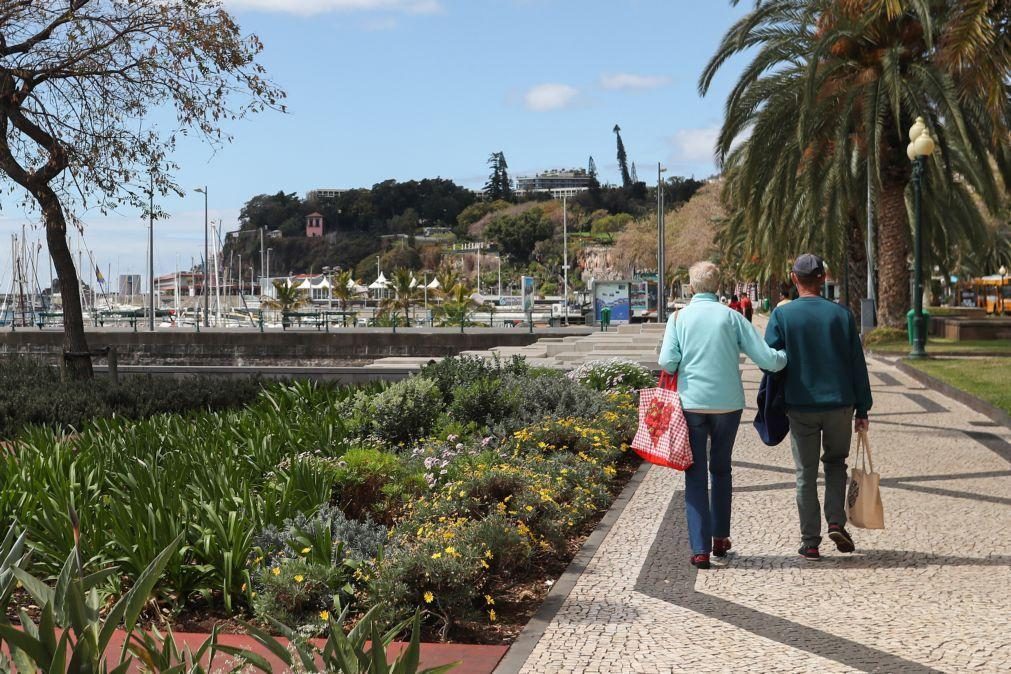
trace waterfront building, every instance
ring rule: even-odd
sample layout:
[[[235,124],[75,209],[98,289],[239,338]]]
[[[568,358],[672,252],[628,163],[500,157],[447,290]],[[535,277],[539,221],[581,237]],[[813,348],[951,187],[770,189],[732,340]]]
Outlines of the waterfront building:
[[[323,215],[317,212],[315,212],[308,215],[306,219],[306,238],[319,238],[323,237],[324,231],[324,219]]]
[[[589,189],[592,178],[585,169],[560,169],[538,173],[533,176],[521,176],[516,179],[516,194],[521,196],[539,193],[549,193],[553,198],[572,197]]]
[[[306,194],[306,201],[314,201],[318,202],[335,199],[342,194],[351,190],[347,189],[327,188],[316,188],[318,189],[309,190]]]

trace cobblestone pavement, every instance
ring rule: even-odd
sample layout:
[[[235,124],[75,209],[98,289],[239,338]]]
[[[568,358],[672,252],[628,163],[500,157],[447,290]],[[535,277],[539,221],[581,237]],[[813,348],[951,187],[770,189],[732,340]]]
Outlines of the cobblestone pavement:
[[[921,386],[884,361],[870,362],[875,401],[871,416],[871,438],[876,469],[881,475],[887,530],[852,530],[858,551],[844,556],[826,538],[820,563],[801,560],[789,441],[771,449],[761,444],[750,425],[760,372],[750,366],[743,371],[750,401],[734,452],[733,550],[726,563],[704,572],[689,567],[681,473],[652,466],[519,671],[532,673],[726,671],[841,672],[1011,671],[1011,432],[954,401]]]

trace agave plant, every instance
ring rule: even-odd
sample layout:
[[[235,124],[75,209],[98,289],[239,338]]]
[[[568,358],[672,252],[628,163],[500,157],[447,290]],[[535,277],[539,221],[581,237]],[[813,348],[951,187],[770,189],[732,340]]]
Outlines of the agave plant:
[[[302,667],[306,671],[321,671],[345,674],[368,674],[382,672],[390,674],[440,674],[452,670],[459,662],[420,671],[420,633],[421,613],[416,611],[413,617],[385,631],[381,628],[377,617],[384,607],[377,605],[368,612],[345,634],[344,626],[349,620],[349,608],[344,608],[336,618],[324,611],[330,634],[321,648],[290,628],[272,619],[271,626],[287,640],[287,644],[255,626],[243,623],[250,635],[289,668]],[[241,649],[218,646],[220,650],[244,659],[249,664],[268,674],[273,671],[265,658]],[[392,663],[388,662],[387,650],[396,636],[407,629],[411,628],[411,637],[406,647]]]
[[[162,572],[181,542],[184,535],[178,535],[170,546],[154,559],[130,590],[123,595],[103,617],[104,604],[98,588],[117,575],[116,568],[107,568],[92,574],[86,574],[81,561],[79,532],[75,515],[71,512],[77,543],[66,560],[53,588],[15,564],[8,565],[10,555],[2,563],[0,579],[5,579],[8,591],[11,577],[17,580],[41,608],[41,617],[37,626],[23,609],[18,612],[22,629],[16,629],[6,621],[0,622],[0,635],[10,648],[11,660],[19,672],[65,672],[69,674],[118,674],[127,672],[134,660],[124,653],[119,664],[112,667],[107,655],[114,633],[121,624],[128,633],[134,630],[141,612]]]

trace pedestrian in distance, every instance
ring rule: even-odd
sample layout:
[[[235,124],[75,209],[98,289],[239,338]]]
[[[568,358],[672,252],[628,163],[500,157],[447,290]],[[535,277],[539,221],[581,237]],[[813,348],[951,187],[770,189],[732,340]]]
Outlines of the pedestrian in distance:
[[[786,305],[792,301],[790,289],[789,287],[783,287],[780,291],[780,295],[778,303],[776,304],[776,308]]]
[[[731,296],[731,300],[729,306],[732,309],[743,315],[743,311],[739,297],[735,294]]]
[[[746,319],[749,323],[752,322],[753,316],[753,304],[749,296],[746,294],[741,296],[740,300],[741,310]]]
[[[693,464],[685,471],[685,492],[687,523],[691,549],[691,564],[701,569],[710,568],[710,554],[724,558],[731,547],[730,533],[732,489],[731,456],[745,401],[739,366],[740,353],[744,351],[762,370],[781,371],[787,362],[784,352],[766,345],[753,327],[740,314],[721,303],[716,294],[720,280],[720,269],[710,262],[698,262],[689,269],[690,283],[694,294],[688,306],[671,316],[668,320],[659,358],[659,367],[671,374],[677,374],[678,391],[688,428]]]
[[[828,526],[828,535],[840,552],[854,552],[854,541],[846,529],[845,501],[847,482],[847,463],[853,431],[865,431],[869,428],[868,413],[872,405],[872,396],[864,354],[853,315],[844,307],[822,297],[821,292],[825,279],[825,262],[814,254],[803,254],[795,260],[791,277],[799,292],[798,298],[786,305],[780,304],[771,314],[765,336],[766,344],[775,349],[784,349],[790,365],[785,374],[785,396],[796,475],[796,496],[801,532],[800,556],[813,561],[820,559],[819,546],[822,540],[822,525],[817,485],[819,458],[823,466],[825,478],[824,516]]]

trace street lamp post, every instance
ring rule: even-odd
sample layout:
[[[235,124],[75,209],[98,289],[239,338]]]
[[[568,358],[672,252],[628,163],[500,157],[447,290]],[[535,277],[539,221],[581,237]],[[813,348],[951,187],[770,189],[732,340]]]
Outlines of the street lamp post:
[[[150,182],[149,189],[149,239],[148,252],[149,258],[148,262],[149,282],[149,305],[150,309],[149,326],[149,331],[155,331],[155,299],[154,276],[154,253],[153,249],[154,243],[154,222],[153,199],[153,176],[149,175]]]
[[[927,157],[932,154],[935,144],[928,131],[922,117],[918,117],[909,132],[910,142],[907,148],[907,156],[913,163],[912,175],[914,188],[914,247],[913,320],[913,345],[909,358],[927,358],[925,347],[926,338],[923,313],[922,244],[922,227],[921,198],[923,174],[926,170]]]
[[[666,303],[665,248],[665,229],[663,183],[662,175],[666,170],[658,161],[657,202],[658,246],[657,259],[658,263],[657,286],[657,322],[662,323],[666,320]]]
[[[564,295],[563,299],[564,323],[567,327],[569,325],[568,314],[568,295],[569,297],[568,274],[569,266],[568,261],[567,238],[567,199],[564,193],[562,197],[563,203],[563,281]]]
[[[208,208],[208,189],[206,185],[204,187],[195,189],[194,191],[203,194],[205,198],[204,221],[205,226],[203,276],[202,291],[204,298],[204,327],[209,327],[209,296],[207,292],[208,286],[209,254],[209,231]]]
[[[1004,294],[1005,278],[1008,270],[1006,266],[1002,265],[998,270],[1001,277],[1001,284],[998,292],[999,312],[1002,316],[1005,312]]]

